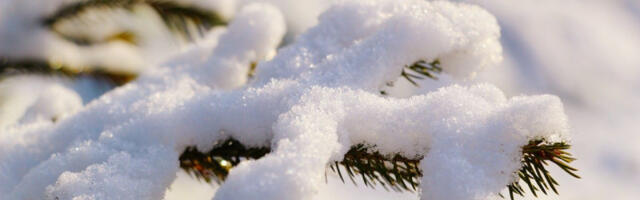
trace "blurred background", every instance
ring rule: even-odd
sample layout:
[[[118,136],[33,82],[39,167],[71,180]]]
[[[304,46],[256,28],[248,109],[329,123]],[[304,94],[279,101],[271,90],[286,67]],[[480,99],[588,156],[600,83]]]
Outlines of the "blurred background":
[[[449,84],[470,84],[486,82],[495,84],[509,96],[544,94],[558,95],[563,101],[572,126],[572,153],[579,159],[573,163],[583,178],[575,179],[558,170],[552,171],[560,184],[560,196],[552,195],[538,199],[639,199],[640,190],[640,0],[469,0],[464,2],[479,5],[495,15],[502,29],[503,63],[485,70],[472,80],[452,80],[443,76],[440,81],[424,80],[418,89],[406,83],[399,83],[396,95],[402,96],[402,90],[419,90],[427,92]],[[256,0],[199,0],[135,1],[119,0],[92,4],[92,1],[68,0],[0,0],[0,130],[44,120],[57,120],[71,114],[110,90],[126,83],[145,73],[151,73],[161,67],[162,63],[191,44],[207,44],[206,35],[214,33],[232,19],[235,12],[243,5]],[[287,20],[287,33],[281,46],[295,41],[296,36],[316,23],[316,17],[334,1],[265,0],[279,7]],[[386,191],[382,188],[373,189],[342,182],[331,174],[317,199],[418,199],[417,194]],[[180,171],[178,178],[168,191],[166,199],[210,199],[215,193],[216,185],[201,182]]]

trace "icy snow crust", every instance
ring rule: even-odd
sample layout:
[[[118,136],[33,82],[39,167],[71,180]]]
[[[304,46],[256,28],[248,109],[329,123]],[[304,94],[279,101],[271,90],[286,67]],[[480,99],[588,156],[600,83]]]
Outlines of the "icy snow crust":
[[[514,179],[513,174],[520,166],[520,147],[533,138],[562,139],[567,132],[567,122],[560,99],[549,95],[507,98],[495,87],[485,84],[470,87],[450,86],[428,94],[418,94],[406,99],[379,96],[379,88],[387,82],[397,79],[404,65],[420,60],[440,59],[445,72],[457,78],[470,78],[476,71],[500,61],[499,28],[493,16],[477,6],[444,2],[380,0],[346,2],[335,5],[322,14],[317,25],[300,36],[295,43],[280,50],[273,59],[259,64],[255,79],[248,81],[246,77],[250,63],[267,59],[274,53],[286,30],[283,17],[276,8],[266,4],[249,4],[238,13],[227,30],[211,34],[207,45],[196,46],[171,60],[160,71],[147,73],[135,82],[114,90],[91,103],[75,114],[55,124],[43,123],[14,127],[1,131],[0,140],[0,199],[162,199],[177,170],[179,153],[187,146],[196,145],[202,149],[211,148],[215,142],[232,137],[249,146],[271,146],[274,151],[259,160],[243,162],[232,171],[213,199],[236,199],[311,199],[323,181],[326,164],[341,158],[351,146],[360,143],[376,145],[379,151],[391,154],[399,153],[408,157],[424,156],[420,166],[424,173],[421,185],[421,198],[433,200],[454,199],[490,199]]]

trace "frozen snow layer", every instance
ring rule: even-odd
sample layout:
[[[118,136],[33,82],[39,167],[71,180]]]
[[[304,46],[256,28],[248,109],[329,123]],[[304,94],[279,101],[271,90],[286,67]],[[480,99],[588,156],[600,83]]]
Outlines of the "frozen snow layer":
[[[311,199],[318,191],[327,163],[341,159],[352,145],[363,143],[374,145],[383,153],[425,158],[420,168],[425,172],[422,182],[422,199],[486,199],[492,197],[514,179],[513,174],[520,166],[520,147],[535,137],[556,141],[564,138],[568,130],[562,104],[556,96],[539,96],[507,98],[495,87],[483,84],[471,87],[450,86],[431,93],[419,94],[407,99],[379,96],[379,87],[389,81],[397,79],[403,66],[419,60],[441,59],[444,71],[455,77],[464,78],[500,60],[499,29],[494,18],[481,8],[464,4],[440,2],[382,0],[345,2],[335,5],[320,17],[319,24],[301,36],[294,44],[282,50],[271,60],[259,64],[256,79],[245,84],[249,63],[269,58],[284,33],[283,18],[274,7],[263,4],[249,4],[242,9],[227,29],[211,35],[209,44],[187,51],[206,57],[189,62],[189,52],[168,62],[170,66],[145,74],[135,82],[116,89],[89,104],[75,114],[55,124],[36,124],[11,129],[0,135],[0,197],[11,199],[71,198],[86,199],[156,199],[161,198],[176,175],[178,154],[187,146],[195,145],[203,149],[211,148],[215,142],[231,137],[248,146],[270,146],[274,151],[259,160],[244,162],[232,170],[227,180],[216,193],[214,199]]]

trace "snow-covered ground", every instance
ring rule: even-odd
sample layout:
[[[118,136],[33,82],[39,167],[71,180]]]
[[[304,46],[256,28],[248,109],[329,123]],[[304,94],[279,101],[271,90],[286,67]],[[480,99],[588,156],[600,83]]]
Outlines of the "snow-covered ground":
[[[197,110],[209,101],[273,104],[275,109],[249,109],[269,119],[273,111],[284,114],[273,126],[278,137],[293,141],[290,145],[284,144],[268,160],[242,165],[230,178],[230,183],[222,187],[220,197],[255,197],[252,191],[263,191],[273,199],[280,195],[272,189],[242,188],[254,178],[285,166],[280,159],[300,158],[309,164],[292,169],[307,176],[308,181],[281,173],[290,180],[271,180],[277,187],[296,186],[292,194],[307,198],[306,190],[318,190],[317,199],[420,199],[417,194],[390,192],[344,184],[331,175],[326,185],[317,175],[319,165],[344,151],[344,138],[338,142],[306,141],[295,136],[316,137],[309,129],[320,128],[303,121],[309,116],[322,126],[320,130],[325,132],[336,123],[337,134],[321,139],[331,141],[349,131],[351,139],[376,143],[372,138],[384,138],[385,135],[368,136],[364,130],[347,126],[360,116],[391,115],[399,107],[361,91],[376,91],[376,85],[389,80],[398,70],[384,67],[430,54],[467,62],[443,62],[446,74],[438,81],[425,80],[418,89],[400,80],[390,92],[397,97],[429,93],[454,83],[471,87],[452,87],[417,98],[425,102],[405,102],[416,107],[437,105],[454,110],[461,104],[466,109],[482,113],[471,116],[450,111],[433,113],[468,119],[475,123],[463,124],[447,121],[478,136],[497,137],[485,131],[510,130],[508,125],[485,127],[480,122],[499,124],[510,119],[503,111],[514,115],[528,113],[535,123],[515,122],[529,130],[550,130],[564,133],[562,111],[556,108],[555,98],[543,96],[506,100],[498,90],[489,85],[471,86],[486,82],[495,85],[508,96],[552,94],[560,97],[569,120],[572,152],[579,160],[574,163],[583,179],[575,179],[558,170],[553,171],[560,184],[560,196],[542,197],[550,199],[637,199],[640,195],[640,131],[640,10],[640,0],[470,0],[461,2],[479,5],[495,16],[500,27],[500,47],[495,44],[492,20],[481,11],[438,3],[391,11],[373,3],[356,4],[334,10],[318,23],[317,18],[333,1],[271,1],[281,12],[269,6],[242,8],[253,1],[224,0],[210,5],[237,17],[227,32],[218,29],[209,35],[212,39],[173,58],[156,72],[145,67],[147,74],[137,82],[96,101],[90,101],[108,87],[88,80],[73,82],[65,79],[22,77],[0,83],[0,101],[0,129],[16,135],[0,135],[0,183],[1,197],[41,197],[43,191],[50,195],[84,195],[101,194],[85,184],[92,180],[101,187],[124,191],[108,181],[131,180],[130,184],[156,192],[163,190],[147,181],[155,181],[162,185],[173,181],[165,199],[211,199],[219,186],[201,183],[180,171],[175,182],[170,175],[158,178],[143,177],[145,173],[173,173],[175,166],[151,159],[135,158],[169,152],[185,145],[202,145],[218,136],[199,141],[204,135],[192,134],[176,141],[162,130],[149,139],[171,147],[157,149],[154,142],[141,142],[140,129],[150,128],[159,120],[176,119],[163,128],[185,128],[179,116],[167,117],[162,113],[212,115],[215,119],[217,109],[249,116],[242,108],[211,104],[213,111]],[[485,182],[472,182],[464,186],[470,190],[454,194],[446,192],[474,175],[484,174],[431,155],[432,164],[425,164],[426,182],[439,181],[445,183],[422,187],[435,199],[479,195],[508,180],[508,176]],[[0,30],[0,54],[47,56],[62,54],[79,63],[112,63],[95,56],[95,52],[69,53],[83,51],[41,32],[32,32],[46,45],[35,50],[32,40],[19,41],[15,31]],[[420,152],[421,147],[462,160],[484,159],[476,155],[457,158],[459,151],[438,149],[438,141],[459,140],[463,137],[437,135],[438,131],[453,135],[457,132],[444,128],[428,135],[418,134],[415,138],[429,137],[434,146],[403,147],[402,139],[380,144],[390,152]],[[216,94],[215,89],[230,90],[246,84],[247,62],[274,57],[272,61],[260,65],[256,80],[249,84],[257,89],[242,92]],[[128,59],[130,65],[152,66],[160,61],[147,58],[168,53],[157,50],[168,46],[147,46],[138,57]],[[8,26],[13,11],[18,13],[24,10],[7,7],[13,1],[0,1],[0,26],[29,28],[23,24]],[[118,171],[118,167],[142,165],[161,162],[157,170],[145,171],[141,175]],[[44,123],[1,129],[11,123],[30,123],[37,120],[68,118],[58,126]],[[433,178],[438,174],[461,169],[469,170],[468,174],[446,179]],[[271,127],[271,123],[231,129],[241,134]],[[335,152],[320,154],[304,145],[332,145]],[[367,66],[369,79],[350,79],[359,66]],[[257,136],[243,139],[252,144],[263,144],[270,136]],[[440,15],[443,20],[410,13],[421,9]],[[275,55],[274,49],[282,35],[289,47]],[[388,43],[386,37],[407,37],[400,46]],[[113,113],[101,119],[86,119],[92,112]],[[20,147],[33,147],[41,144],[52,145],[43,149],[22,152]],[[487,170],[495,166],[477,161],[475,168]],[[311,89],[298,92],[281,92],[292,87],[307,87]],[[509,170],[509,163],[496,156],[494,161]],[[377,55],[378,62],[368,62],[363,55]],[[318,104],[312,100],[328,97],[333,100]],[[78,128],[78,122],[95,124],[91,127]],[[130,148],[132,144],[149,146],[142,150]],[[49,50],[61,45],[68,50],[58,52]],[[332,111],[318,116],[316,110],[328,109]],[[199,67],[208,65],[227,66],[214,69]],[[426,43],[433,51],[416,48]],[[74,143],[65,140],[76,137],[84,140]],[[336,85],[347,85],[347,89],[333,90]],[[213,128],[228,126],[225,119]],[[557,125],[538,118],[551,117]],[[132,47],[111,47],[136,52]],[[441,96],[448,97],[452,102],[438,101]],[[174,78],[162,78],[167,74],[180,74]],[[312,159],[305,157],[304,152],[317,155]],[[492,145],[488,143],[464,143],[468,145]],[[52,134],[29,139],[39,133]],[[207,1],[183,0],[184,2],[201,3]],[[147,31],[143,34],[166,38]],[[388,127],[368,127],[382,131]],[[380,113],[369,111],[375,105]],[[317,71],[309,72],[301,64]],[[281,79],[275,82],[262,77]],[[132,140],[123,144],[113,141]],[[137,190],[130,194],[145,195]],[[88,111],[81,108],[89,102]],[[497,64],[500,54],[505,59]],[[439,27],[426,30],[419,27]],[[108,51],[112,57],[118,51]],[[49,105],[45,99],[55,99]],[[447,126],[433,122],[432,126]]]

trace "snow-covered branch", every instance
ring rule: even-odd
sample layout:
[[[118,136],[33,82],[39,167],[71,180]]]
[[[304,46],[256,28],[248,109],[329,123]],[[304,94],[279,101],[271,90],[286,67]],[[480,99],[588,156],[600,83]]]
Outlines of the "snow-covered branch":
[[[179,168],[177,161],[180,153],[190,146],[209,150],[218,142],[233,138],[248,147],[271,147],[272,151],[260,159],[244,161],[232,170],[213,198],[218,200],[249,199],[297,200],[312,198],[323,183],[326,166],[342,159],[352,146],[360,144],[374,145],[381,154],[397,154],[410,158],[422,158],[419,166],[423,174],[420,191],[422,199],[485,199],[495,197],[500,190],[517,179],[515,175],[521,167],[522,148],[535,138],[558,143],[569,133],[561,99],[551,95],[507,97],[493,85],[452,86],[402,99],[378,94],[382,86],[399,78],[406,66],[417,62],[438,60],[443,72],[460,79],[471,78],[476,72],[501,61],[500,30],[494,17],[478,6],[445,2],[378,0],[373,1],[349,1],[336,4],[321,15],[318,24],[299,36],[295,42],[275,52],[285,33],[285,20],[277,8],[265,3],[254,3],[244,6],[226,28],[209,33],[208,43],[194,46],[169,60],[156,71],[144,73],[135,81],[109,92],[72,115],[56,123],[46,122],[6,128],[0,136],[0,197],[8,199],[161,199]],[[252,62],[258,62],[255,76],[249,81],[248,74]]]

